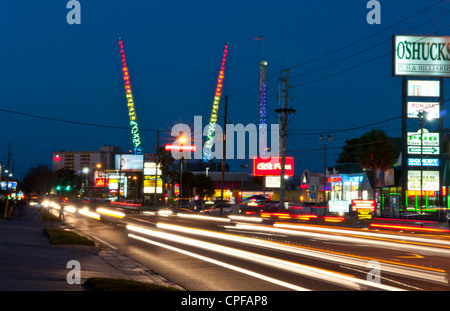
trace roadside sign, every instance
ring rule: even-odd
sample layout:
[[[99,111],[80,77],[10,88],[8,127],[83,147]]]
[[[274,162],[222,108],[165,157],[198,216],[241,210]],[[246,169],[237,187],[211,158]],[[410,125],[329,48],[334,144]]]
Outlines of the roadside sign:
[[[426,155],[436,155],[440,154],[440,148],[438,147],[423,147],[423,154]],[[408,146],[408,154],[421,154],[421,147],[414,147]]]

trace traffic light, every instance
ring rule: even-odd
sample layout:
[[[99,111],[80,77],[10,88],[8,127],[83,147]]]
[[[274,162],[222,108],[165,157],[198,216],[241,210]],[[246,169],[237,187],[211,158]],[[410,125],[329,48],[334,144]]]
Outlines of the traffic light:
[[[57,191],[60,191],[61,190],[61,186],[59,185],[57,185],[56,188]]]
[[[70,191],[71,190],[71,186],[69,185],[65,187],[66,192],[67,191]]]

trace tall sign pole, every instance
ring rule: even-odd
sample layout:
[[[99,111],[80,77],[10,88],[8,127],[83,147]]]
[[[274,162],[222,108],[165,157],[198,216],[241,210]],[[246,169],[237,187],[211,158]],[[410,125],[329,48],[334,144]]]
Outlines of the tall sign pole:
[[[134,149],[134,154],[143,154],[142,144],[139,131],[133,96],[131,87],[130,78],[129,72],[125,56],[123,41],[120,37],[119,42],[121,57],[123,76],[125,87],[127,101],[127,105],[129,114],[133,145]]]
[[[443,123],[442,115],[443,105],[443,78],[450,78],[450,37],[440,36],[414,36],[394,35],[392,49],[393,64],[392,69],[392,75],[403,77],[402,86],[402,162],[401,169],[402,205],[405,212],[409,207],[408,195],[415,195],[415,209],[422,211],[429,208],[429,197],[434,196],[437,207],[444,206],[444,194],[447,189],[443,179],[444,175],[445,159],[442,155],[443,147],[442,141]],[[420,118],[420,134],[407,132],[408,121],[417,126],[417,118]],[[429,114],[438,119],[438,126],[431,121],[424,125],[424,117]],[[439,169],[433,168],[429,163],[439,163]],[[420,173],[416,167],[409,166],[420,166]],[[435,106],[439,104],[439,109]],[[416,155],[420,155],[419,160]]]

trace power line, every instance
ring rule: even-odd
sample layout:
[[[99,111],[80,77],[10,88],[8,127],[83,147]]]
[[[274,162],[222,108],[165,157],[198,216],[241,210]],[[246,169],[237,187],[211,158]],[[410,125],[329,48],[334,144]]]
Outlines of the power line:
[[[107,128],[122,129],[130,130],[129,129],[131,128],[127,127],[124,127],[109,125],[100,124],[83,122],[77,121],[65,120],[52,117],[43,116],[37,115],[21,112],[4,109],[0,108],[0,111],[8,113],[20,115],[39,119],[43,119],[53,121],[72,124],[78,125],[91,126]],[[170,132],[170,130],[145,129],[140,129],[141,131],[158,132]]]
[[[310,63],[341,51],[358,44],[379,34],[400,24],[438,5],[447,0],[440,0],[433,4],[420,10],[417,12],[401,20],[374,33],[340,48],[334,50],[317,57],[307,60],[289,67],[287,67],[291,69]],[[245,88],[230,95],[230,97],[234,96],[259,85],[260,84],[256,83]],[[441,15],[430,20],[425,23],[410,30],[411,31],[420,27],[438,18],[439,18],[448,13],[448,11]],[[266,78],[268,80],[276,76],[278,74],[274,74]],[[260,93],[256,93],[253,95],[247,96],[244,100],[250,97],[258,95]],[[237,104],[236,102],[231,105]],[[241,103],[241,100],[237,101]],[[390,39],[386,41],[390,41]],[[386,42],[382,42],[381,44]]]

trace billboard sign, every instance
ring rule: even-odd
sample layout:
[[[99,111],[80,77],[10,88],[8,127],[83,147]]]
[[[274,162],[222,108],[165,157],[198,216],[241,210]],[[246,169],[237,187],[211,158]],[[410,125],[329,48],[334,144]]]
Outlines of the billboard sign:
[[[253,158],[253,176],[280,176],[281,172],[281,157],[271,157],[266,159],[258,158]],[[293,157],[286,157],[285,166],[285,176],[294,176],[294,161]]]
[[[419,111],[423,111],[428,113],[428,119],[435,119],[439,118],[440,112],[439,114],[439,109],[440,107],[438,102],[408,102],[407,105],[407,117],[410,118],[419,118]]]
[[[393,40],[393,76],[409,76],[432,77],[450,77],[450,37],[439,36],[414,36],[394,35]]]
[[[127,171],[134,171],[143,170],[144,164],[144,157],[143,155],[131,154],[116,154],[115,157],[115,168],[116,170]]]

